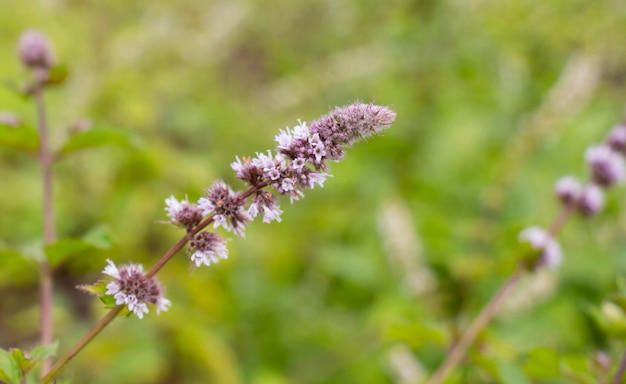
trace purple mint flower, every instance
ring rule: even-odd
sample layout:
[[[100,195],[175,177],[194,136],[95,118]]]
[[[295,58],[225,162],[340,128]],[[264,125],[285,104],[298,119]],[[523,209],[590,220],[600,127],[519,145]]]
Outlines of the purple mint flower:
[[[520,233],[519,238],[520,242],[528,242],[532,249],[540,253],[536,266],[546,266],[550,268],[555,268],[560,265],[562,257],[561,249],[559,243],[546,231],[538,227],[530,227],[525,229]]]
[[[280,222],[282,211],[278,204],[278,198],[268,191],[258,191],[255,195],[253,202],[248,209],[248,213],[252,218],[256,217],[259,213],[263,212],[263,223],[269,223],[272,221]]]
[[[18,46],[18,54],[20,59],[25,66],[31,68],[51,68],[54,64],[54,59],[52,50],[48,41],[44,35],[35,30],[27,30],[21,35]]]
[[[221,259],[227,259],[228,255],[228,251],[226,245],[226,240],[215,233],[209,232],[202,232],[194,236],[190,243],[189,251],[191,260],[197,267],[204,265],[208,266],[216,263]]]
[[[583,188],[578,201],[578,208],[580,212],[584,215],[589,217],[593,216],[598,213],[603,209],[604,205],[604,199],[603,192],[601,188],[594,184],[588,184]]]
[[[351,105],[343,107],[339,107],[329,114],[313,122],[309,126],[309,130],[313,135],[317,134],[327,153],[328,158],[335,161],[341,160],[345,154],[342,146],[349,146],[353,143],[378,133],[392,124],[396,116],[395,112],[386,107],[369,104],[356,103]]]
[[[618,125],[611,130],[607,136],[606,140],[606,144],[610,147],[615,151],[626,155],[626,126],[623,122],[622,124]]]
[[[282,130],[274,137],[277,144],[275,153],[269,150],[263,153],[257,153],[254,158],[245,157],[236,159],[231,165],[237,176],[251,187],[248,191],[241,194],[234,192],[224,181],[216,181],[198,201],[198,207],[203,216],[211,215],[215,228],[221,226],[243,237],[245,224],[257,216],[263,213],[263,222],[280,221],[282,212],[278,204],[278,197],[262,189],[267,186],[273,187],[280,195],[289,196],[291,202],[304,196],[303,189],[323,186],[328,174],[328,160],[339,161],[343,156],[343,147],[349,146],[356,141],[380,132],[394,121],[396,113],[386,107],[369,104],[355,103],[355,104],[339,108],[308,125],[299,120],[296,126]],[[197,266],[204,264],[209,265],[228,255],[224,240],[212,233],[201,233],[191,240],[189,251],[193,263]],[[173,197],[168,200],[168,214],[174,223],[181,221],[178,217],[183,209],[183,202],[178,202]],[[244,199],[250,195],[253,199],[247,210],[244,210]]]
[[[244,202],[225,182],[218,180],[210,187],[206,193],[206,197],[200,198],[197,205],[202,209],[204,215],[214,214],[214,228],[221,226],[230,231],[233,231],[237,236],[244,237],[245,224],[251,220],[247,213],[243,210]]]
[[[172,223],[176,225],[185,227],[188,231],[199,224],[203,217],[202,210],[197,205],[190,203],[186,199],[179,201],[173,196],[171,196],[165,200],[167,215]]]
[[[575,203],[578,199],[581,193],[582,189],[582,184],[575,177],[571,176],[566,176],[559,179],[556,183],[555,188],[555,192],[558,198],[563,204],[567,205]]]
[[[236,162],[231,163],[231,167],[236,173],[236,177],[246,182],[251,186],[255,186],[265,181],[266,177],[264,170],[255,163],[253,163],[251,158],[244,158],[243,160],[236,156]]]
[[[624,159],[607,145],[597,145],[595,146],[589,147],[585,153],[585,157],[590,170],[592,180],[601,187],[608,187],[622,182],[624,178]]]
[[[147,304],[152,304],[156,306],[157,314],[163,311],[167,311],[171,305],[171,302],[163,296],[164,290],[162,286],[157,282],[155,278],[146,278],[142,265],[136,264],[131,264],[123,265],[118,268],[112,261],[107,259],[108,265],[104,268],[103,273],[113,278],[113,280],[107,284],[105,294],[114,296],[117,305],[126,305],[130,311],[142,319],[144,314],[150,313]]]

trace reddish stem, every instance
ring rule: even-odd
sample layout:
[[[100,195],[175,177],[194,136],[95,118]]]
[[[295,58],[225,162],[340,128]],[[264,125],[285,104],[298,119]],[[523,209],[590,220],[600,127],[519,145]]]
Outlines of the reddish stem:
[[[74,357],[110,323],[111,323],[124,307],[122,304],[110,310],[100,321],[97,322],[88,333],[65,353],[42,379],[41,384],[46,384],[51,382],[66,364],[70,362]],[[201,231],[214,221],[214,215],[210,215],[175,243],[153,266],[146,274],[148,278],[152,277],[185,246],[188,241],[196,234]],[[271,182],[264,182],[252,187],[238,196],[242,200],[247,198],[259,190],[269,185]]]
[[[37,111],[37,123],[39,134],[39,154],[38,158],[41,166],[43,211],[43,232],[44,244],[52,244],[56,238],[54,223],[52,172],[53,161],[50,146],[43,91],[45,77],[47,73],[43,70],[35,70],[34,75],[36,83],[33,94]],[[51,344],[53,339],[53,321],[52,316],[53,282],[52,269],[46,259],[40,262],[39,270],[40,278],[40,325],[41,331],[40,344],[45,346]],[[50,369],[51,361],[48,359],[43,362],[41,371],[42,377]]]

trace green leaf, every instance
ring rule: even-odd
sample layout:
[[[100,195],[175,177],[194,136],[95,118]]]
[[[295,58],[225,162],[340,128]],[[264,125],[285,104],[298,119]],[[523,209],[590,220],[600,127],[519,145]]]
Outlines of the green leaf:
[[[67,141],[59,151],[59,156],[64,156],[72,152],[83,149],[108,145],[112,145],[131,148],[137,148],[140,144],[138,136],[135,135],[131,132],[125,130],[106,127],[108,128],[96,128],[81,132],[69,138]]]
[[[0,379],[10,384],[20,384],[22,377],[22,373],[20,369],[18,364],[11,353],[3,349],[0,349]]]
[[[107,249],[111,248],[115,241],[113,234],[107,226],[103,225],[97,225],[91,229],[82,237],[84,241],[99,249]]]
[[[52,267],[56,267],[64,261],[71,257],[84,252],[93,248],[93,245],[82,239],[63,239],[45,246],[45,252],[49,262]]]
[[[499,362],[497,367],[498,373],[499,378],[501,383],[506,384],[528,384],[529,381],[520,368],[519,368],[514,365],[507,362]]]
[[[56,341],[48,345],[37,346],[30,351],[31,358],[34,362],[38,362],[43,361],[51,357],[55,356],[58,350],[59,343]]]
[[[47,258],[51,266],[55,267],[69,258],[94,249],[107,249],[111,247],[114,242],[112,234],[106,226],[95,226],[80,239],[62,239],[46,246],[44,250]]]
[[[0,124],[0,144],[31,153],[37,153],[39,146],[39,140],[37,131],[31,127],[23,125],[18,127],[13,127],[8,125]]]
[[[580,383],[587,383],[591,384],[597,382],[597,380],[594,375],[590,370],[591,365],[587,356],[583,355],[575,355],[571,354],[565,356],[561,358],[561,363],[562,371],[568,375],[568,377],[576,378],[576,381]]]
[[[20,349],[16,348],[15,348],[10,349],[11,356],[12,354],[14,360],[17,364],[22,373],[28,371],[32,364],[30,360],[30,357],[25,352]]]
[[[446,336],[444,331],[438,327],[417,323],[411,323],[413,324],[397,325],[392,325],[387,331],[387,338],[396,341],[401,341],[405,342],[413,347],[420,347],[426,344],[431,344],[444,345],[446,341]]]
[[[95,284],[87,285],[80,285],[75,288],[83,291],[97,296],[102,302],[106,308],[113,308],[117,306],[115,296],[108,294],[107,296],[106,291],[108,290],[106,286],[110,281],[104,280],[98,280]]]
[[[94,284],[88,285],[80,285],[76,288],[85,292],[93,294],[99,297],[103,296],[107,290],[106,286],[108,282],[104,280],[100,280]]]
[[[526,374],[534,378],[556,378],[561,377],[561,372],[559,364],[559,357],[556,351],[548,348],[538,348],[531,351],[524,366],[524,370]]]
[[[68,69],[66,65],[59,64],[49,69],[49,76],[46,81],[46,85],[60,85],[64,83],[68,76]]]
[[[36,264],[27,256],[22,253],[9,249],[0,249],[0,286],[13,284],[28,283],[28,281],[35,281],[38,274],[37,271]]]

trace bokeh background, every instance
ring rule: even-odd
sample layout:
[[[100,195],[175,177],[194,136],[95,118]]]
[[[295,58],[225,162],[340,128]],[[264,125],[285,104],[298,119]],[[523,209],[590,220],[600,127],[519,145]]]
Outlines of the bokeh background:
[[[0,0],[0,110],[16,113],[28,124],[35,124],[34,106],[13,90],[29,77],[16,58],[16,44],[23,29],[36,28],[47,35],[70,74],[65,84],[46,94],[55,147],[61,145],[78,121],[127,130],[141,139],[133,148],[105,147],[69,155],[55,166],[56,225],[60,238],[80,237],[94,228],[106,228],[114,244],[109,248],[79,253],[56,270],[55,327],[63,352],[105,312],[97,300],[73,288],[99,279],[106,260],[143,262],[148,267],[182,235],[179,229],[157,223],[165,219],[164,199],[171,195],[196,199],[218,177],[240,187],[228,165],[236,158],[273,148],[277,129],[317,118],[331,108],[358,100],[392,106],[398,120],[384,135],[356,145],[330,172],[335,176],[294,204],[283,202],[283,222],[251,224],[244,239],[231,236],[229,260],[190,272],[190,262],[182,252],[159,275],[173,304],[171,311],[141,320],[131,317],[116,320],[69,365],[62,375],[78,383],[405,383],[418,381],[440,363],[449,342],[458,335],[516,264],[517,232],[529,225],[548,226],[560,210],[552,195],[553,181],[566,173],[584,177],[583,151],[623,119],[626,94],[626,3],[619,1],[556,0],[552,1],[427,0],[349,1],[310,0],[168,1]],[[616,359],[619,351],[590,318],[588,308],[599,304],[626,270],[626,220],[623,188],[608,194],[606,212],[590,221],[571,219],[560,238],[566,256],[561,269],[527,278],[480,341],[473,363],[456,373],[457,382],[527,382],[524,367],[530,352],[543,346],[571,356],[591,357],[600,349]],[[0,148],[0,245],[26,254],[35,252],[42,232],[40,179],[35,159],[14,149]],[[27,262],[21,267],[0,260],[0,346],[30,347],[37,342],[37,271]]]

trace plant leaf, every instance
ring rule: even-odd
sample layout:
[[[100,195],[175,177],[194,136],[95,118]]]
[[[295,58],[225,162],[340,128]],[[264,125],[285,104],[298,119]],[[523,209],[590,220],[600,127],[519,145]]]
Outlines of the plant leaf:
[[[29,126],[24,125],[16,127],[8,126],[10,125],[0,124],[0,144],[31,153],[37,153],[39,146],[39,140],[38,135],[35,129]]]
[[[51,266],[55,267],[69,258],[94,249],[108,249],[114,244],[112,232],[105,226],[101,225],[93,228],[89,231],[80,239],[62,239],[46,246],[44,250],[47,258]]]
[[[32,365],[30,358],[27,353],[22,350],[18,348],[13,348],[8,352],[10,352],[14,360],[17,364],[21,372],[27,372],[30,368]]]
[[[22,373],[17,362],[12,354],[4,349],[0,349],[0,380],[5,381],[10,384],[20,384],[22,377]]]
[[[556,351],[548,348],[538,348],[531,351],[524,365],[524,371],[530,376],[534,378],[541,378],[546,379],[553,378],[557,378],[561,376],[561,372],[559,364],[559,357]]]
[[[51,357],[55,356],[58,350],[59,343],[60,342],[56,341],[48,345],[45,345],[34,347],[30,352],[31,359],[35,362],[43,361]]]
[[[84,252],[93,248],[93,244],[81,239],[62,239],[46,246],[45,247],[45,252],[50,265],[54,268],[64,261],[71,257]]]
[[[97,225],[89,230],[86,234],[82,237],[84,241],[99,249],[109,249],[115,244],[115,240],[112,232],[107,226],[103,225]]]
[[[60,64],[49,69],[48,75],[49,75],[46,81],[46,85],[60,85],[64,83],[68,76],[68,69],[66,65]]]
[[[131,148],[137,148],[140,144],[138,136],[129,131],[108,127],[96,128],[81,132],[69,138],[67,141],[59,151],[59,156],[61,157],[78,150],[108,145],[112,145]]]
[[[444,332],[440,328],[423,324],[416,323],[400,325],[393,325],[387,330],[387,339],[403,341],[414,347],[419,347],[425,344],[432,344],[443,345],[446,341],[446,337]]]
[[[23,283],[30,280],[25,277],[32,278],[34,282],[37,275],[36,270],[36,266],[32,259],[20,252],[9,249],[0,249],[0,286],[2,286],[17,283]]]

